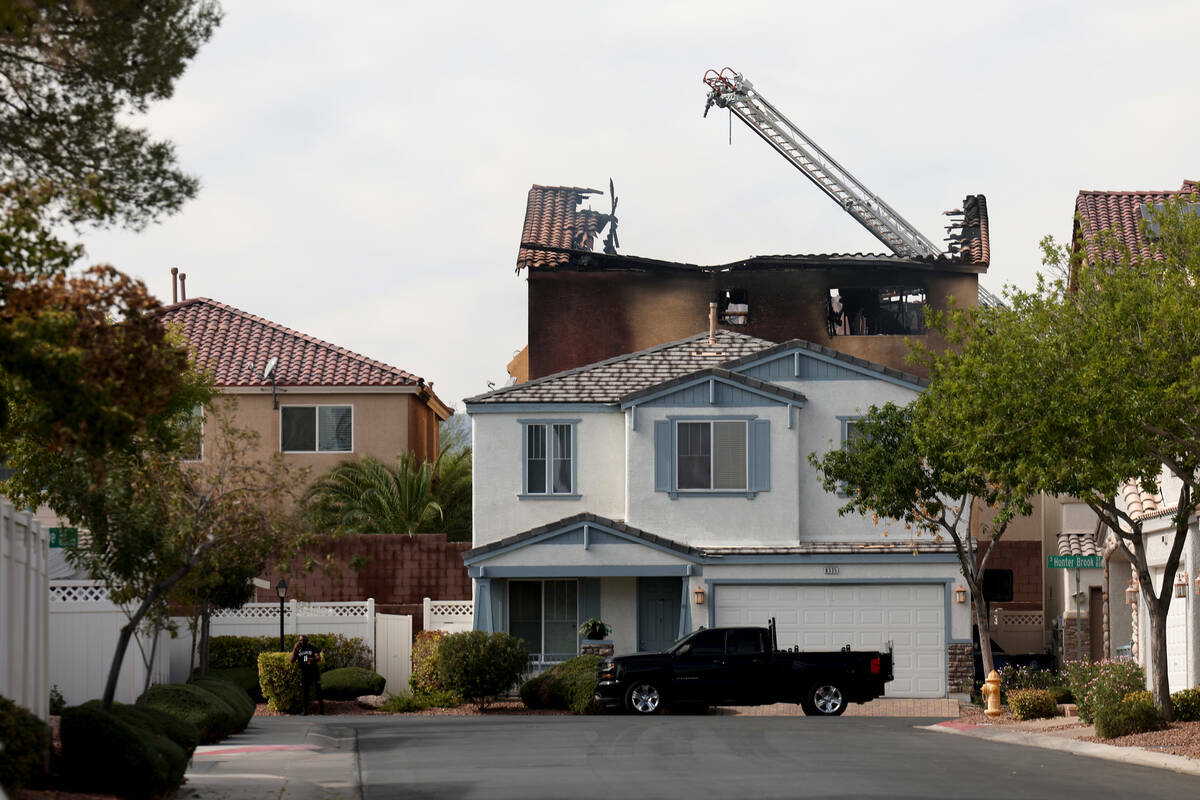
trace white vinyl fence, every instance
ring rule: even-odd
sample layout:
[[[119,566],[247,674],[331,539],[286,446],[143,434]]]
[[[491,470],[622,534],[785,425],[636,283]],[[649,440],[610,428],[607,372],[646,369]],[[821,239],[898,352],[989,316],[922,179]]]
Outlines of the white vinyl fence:
[[[376,639],[377,645],[375,670],[386,679],[385,693],[392,694],[408,693],[412,664],[412,616],[406,615],[378,614],[376,618]]]
[[[423,600],[423,630],[440,630],[449,633],[453,633],[472,630],[474,604],[472,600],[434,601],[427,597]]]
[[[47,719],[49,690],[48,675],[49,654],[48,633],[48,532],[27,512],[19,512],[10,504],[0,499],[0,694],[31,711],[43,719]]]
[[[51,684],[56,685],[69,706],[102,697],[121,628],[129,621],[124,612],[110,600],[103,584],[93,581],[53,581],[49,588],[50,627],[49,646]],[[139,640],[148,653],[153,643],[136,635],[129,644],[119,677],[115,698],[118,702],[133,703],[145,686],[146,668],[138,647]],[[151,670],[151,683],[169,682],[169,661],[164,654],[171,644],[167,634],[163,633]]]

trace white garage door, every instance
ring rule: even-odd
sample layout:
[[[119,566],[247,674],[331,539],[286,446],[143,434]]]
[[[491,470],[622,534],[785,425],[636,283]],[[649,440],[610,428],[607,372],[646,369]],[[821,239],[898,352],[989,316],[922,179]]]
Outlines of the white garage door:
[[[1187,679],[1187,654],[1188,650],[1187,631],[1187,615],[1188,597],[1180,598],[1172,597],[1166,622],[1167,666],[1169,689],[1173,692],[1192,686]],[[1162,586],[1162,570],[1157,570],[1154,579],[1157,588]],[[1164,591],[1174,591],[1169,585]],[[1149,642],[1148,635],[1144,641]]]
[[[849,643],[854,650],[885,650],[888,641],[894,642],[894,680],[886,685],[886,695],[900,697],[942,697],[946,696],[945,590],[943,585],[899,584],[826,584],[822,585],[725,584],[714,587],[715,621],[718,626],[756,625],[765,627],[772,616],[776,618],[779,647],[797,646],[808,651],[836,651]]]

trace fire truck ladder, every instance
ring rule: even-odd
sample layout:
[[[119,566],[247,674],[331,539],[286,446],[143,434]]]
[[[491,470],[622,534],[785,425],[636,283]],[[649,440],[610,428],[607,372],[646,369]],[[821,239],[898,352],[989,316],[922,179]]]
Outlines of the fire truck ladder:
[[[703,79],[710,89],[705,109],[705,117],[712,105],[727,108],[777,151],[897,255],[907,257],[938,257],[942,252],[885,202],[868,189],[757,92],[749,80],[726,66],[719,72],[709,69]]]

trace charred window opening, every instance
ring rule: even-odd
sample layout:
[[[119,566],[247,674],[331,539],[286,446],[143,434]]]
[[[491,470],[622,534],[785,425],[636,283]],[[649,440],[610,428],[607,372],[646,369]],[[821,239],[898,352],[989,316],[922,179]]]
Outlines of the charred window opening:
[[[717,298],[719,319],[726,324],[733,325],[743,325],[748,323],[749,310],[747,290],[739,288],[719,290]]]
[[[921,334],[926,332],[925,318],[926,290],[918,287],[886,287],[882,288],[853,288],[831,289],[828,304],[828,332],[831,337],[845,335],[902,335]]]

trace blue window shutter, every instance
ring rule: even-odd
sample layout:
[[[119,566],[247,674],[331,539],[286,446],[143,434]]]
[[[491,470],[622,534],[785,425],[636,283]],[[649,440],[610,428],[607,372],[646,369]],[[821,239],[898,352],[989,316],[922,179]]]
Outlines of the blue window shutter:
[[[752,420],[751,425],[751,473],[749,491],[771,491],[770,475],[771,456],[770,449],[770,420]]]
[[[671,442],[671,421],[657,420],[654,424],[654,453],[655,465],[654,469],[655,491],[666,492],[672,491],[671,469],[673,457]]]

